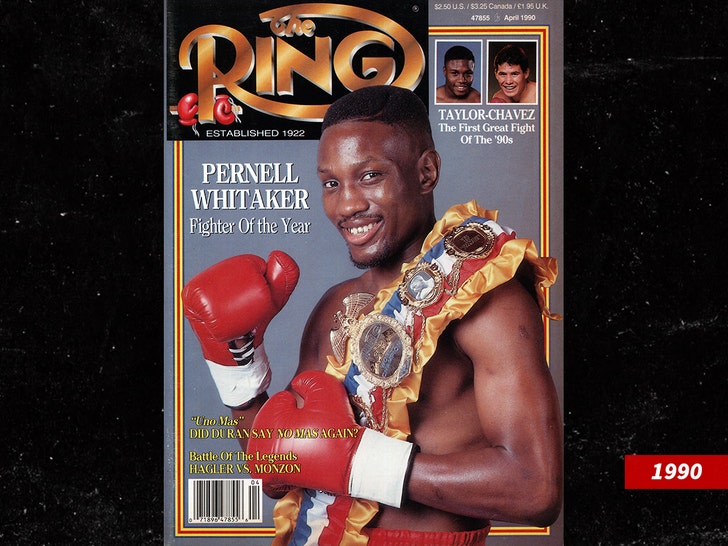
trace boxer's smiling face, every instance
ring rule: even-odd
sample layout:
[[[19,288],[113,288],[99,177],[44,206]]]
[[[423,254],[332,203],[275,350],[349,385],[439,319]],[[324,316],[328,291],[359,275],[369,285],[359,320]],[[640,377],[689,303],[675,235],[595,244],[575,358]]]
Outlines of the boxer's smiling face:
[[[445,86],[455,98],[466,98],[471,91],[474,75],[474,64],[472,61],[457,59],[459,60],[451,60],[447,62],[443,70],[445,78]]]
[[[433,190],[434,185],[422,184],[422,153],[418,148],[417,139],[410,137],[403,128],[374,121],[347,121],[326,128],[321,138],[318,155],[318,173],[323,189],[323,204],[326,215],[341,234],[347,245],[353,262],[359,267],[364,268],[401,263],[412,258],[419,252],[422,239],[431,226],[428,222],[430,212],[422,199]]]
[[[498,83],[501,89],[505,95],[517,102],[519,101],[521,96],[526,88],[530,72],[530,69],[523,71],[519,65],[512,65],[507,63],[499,64],[495,71],[495,75]]]

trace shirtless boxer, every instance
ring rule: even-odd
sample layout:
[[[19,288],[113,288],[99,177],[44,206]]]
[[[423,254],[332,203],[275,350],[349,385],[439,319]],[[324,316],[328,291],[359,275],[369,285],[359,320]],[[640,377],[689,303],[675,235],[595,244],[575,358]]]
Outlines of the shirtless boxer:
[[[440,175],[440,157],[435,150],[425,107],[413,93],[394,87],[372,87],[351,93],[333,104],[324,120],[317,161],[325,212],[344,238],[354,263],[365,272],[328,290],[312,312],[303,334],[299,367],[288,391],[274,395],[267,403],[268,366],[261,343],[265,326],[286,302],[298,275],[292,259],[276,254],[243,275],[256,277],[254,283],[219,282],[231,303],[212,309],[192,294],[209,291],[210,279],[192,280],[186,290],[185,311],[201,341],[209,366],[231,368],[223,333],[203,334],[202,325],[260,317],[258,326],[242,325],[256,334],[231,346],[252,348],[241,376],[227,401],[242,428],[290,428],[333,431],[354,430],[353,438],[302,438],[241,441],[243,450],[296,455],[301,473],[262,476],[266,492],[276,497],[285,495],[276,508],[277,544],[475,544],[484,544],[491,519],[540,526],[551,525],[560,511],[562,491],[562,437],[559,405],[544,353],[542,313],[548,315],[535,283],[545,287],[555,279],[555,263],[538,257],[530,241],[518,239],[473,204],[454,208],[437,224],[432,196]],[[367,366],[356,349],[377,353],[361,336],[342,355],[332,334],[346,323],[342,301],[354,294],[379,295],[356,313],[358,318],[383,315],[394,300],[404,320],[401,340],[413,336],[412,369],[399,385],[379,389],[386,409],[367,399],[352,412],[357,386],[350,388],[351,370]],[[437,303],[409,301],[401,266],[416,259],[408,268],[438,280]],[[253,309],[243,294],[252,289]]]
[[[492,97],[490,103],[512,103],[533,104],[537,103],[537,83],[529,81],[530,71],[528,59],[523,49],[514,45],[508,45],[499,51],[494,59],[493,68],[497,82],[500,88]]]
[[[436,89],[436,103],[474,103],[478,104],[482,101],[480,91],[472,87],[474,76],[475,59],[473,53],[467,48],[463,46],[453,46],[446,51],[444,58],[443,72],[445,83]]]

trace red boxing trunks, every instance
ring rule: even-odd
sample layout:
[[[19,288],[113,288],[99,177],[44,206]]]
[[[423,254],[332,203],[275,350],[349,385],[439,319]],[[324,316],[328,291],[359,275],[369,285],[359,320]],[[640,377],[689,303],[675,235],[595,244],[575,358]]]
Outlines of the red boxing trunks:
[[[415,544],[419,546],[484,546],[491,526],[489,526],[479,530],[463,532],[429,532],[378,528],[364,529],[363,533],[369,536],[368,546],[411,546]]]

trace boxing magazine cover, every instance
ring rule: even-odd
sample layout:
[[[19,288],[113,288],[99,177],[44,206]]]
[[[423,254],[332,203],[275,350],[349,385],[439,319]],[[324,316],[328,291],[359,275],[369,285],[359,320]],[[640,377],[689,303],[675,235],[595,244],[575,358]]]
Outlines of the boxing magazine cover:
[[[256,472],[295,474],[302,471],[300,460],[292,450],[284,457],[239,446],[241,434],[266,437],[304,434],[296,425],[254,428],[243,432],[221,396],[202,347],[185,308],[200,304],[182,297],[185,287],[215,265],[242,254],[260,257],[254,268],[279,260],[277,250],[289,256],[299,268],[297,284],[291,292],[289,278],[265,331],[265,351],[270,364],[270,396],[286,388],[297,369],[303,331],[311,311],[329,287],[362,273],[350,261],[345,243],[324,213],[317,164],[317,149],[323,115],[334,100],[366,86],[388,85],[411,89],[427,106],[435,145],[442,159],[439,184],[435,190],[435,214],[439,219],[451,206],[475,200],[482,209],[498,210],[498,223],[533,241],[541,256],[551,256],[563,264],[562,223],[562,6],[557,2],[454,2],[347,0],[328,3],[298,3],[289,1],[166,0],[165,205],[165,536],[167,544],[270,544],[275,534],[273,514],[276,501],[266,496]],[[487,544],[563,544],[563,527],[561,515],[551,526],[537,527],[493,521]],[[493,68],[497,53],[512,45],[528,58],[528,83],[523,95],[514,97]],[[563,322],[544,319],[545,352],[563,411]],[[470,81],[452,84],[444,69],[449,51],[469,51]],[[546,304],[555,313],[563,313],[563,267],[555,285],[542,289]],[[305,432],[321,436],[348,434],[345,428]],[[369,461],[371,472],[377,474],[377,459]]]

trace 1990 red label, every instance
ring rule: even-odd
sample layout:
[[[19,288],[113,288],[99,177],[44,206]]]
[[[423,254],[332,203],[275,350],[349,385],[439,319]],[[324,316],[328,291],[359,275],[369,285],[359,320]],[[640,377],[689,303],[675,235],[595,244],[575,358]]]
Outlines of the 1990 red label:
[[[728,489],[728,455],[626,455],[625,460],[625,489]]]

